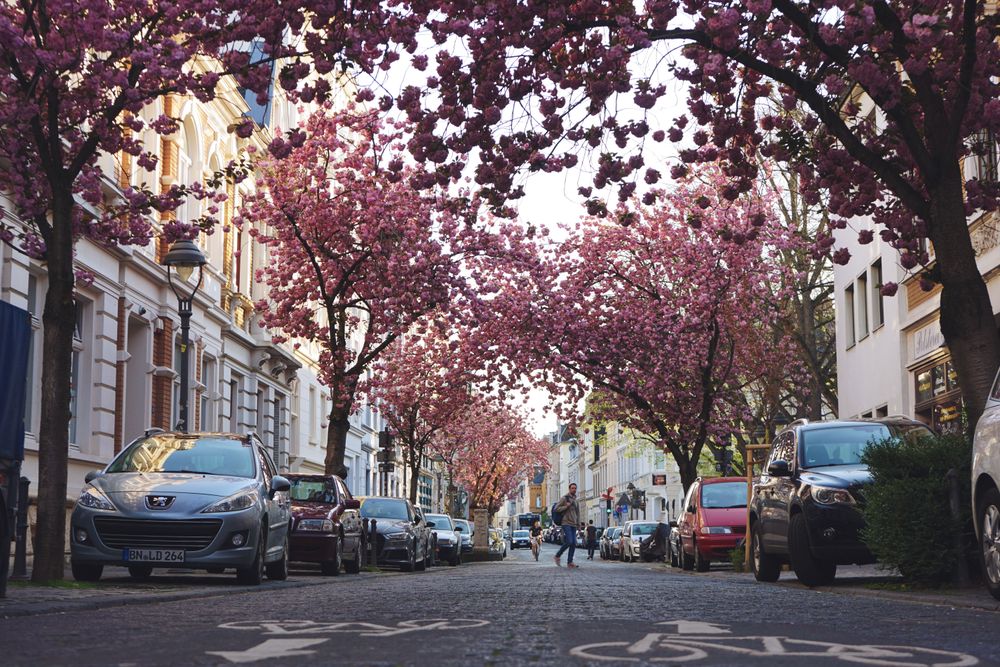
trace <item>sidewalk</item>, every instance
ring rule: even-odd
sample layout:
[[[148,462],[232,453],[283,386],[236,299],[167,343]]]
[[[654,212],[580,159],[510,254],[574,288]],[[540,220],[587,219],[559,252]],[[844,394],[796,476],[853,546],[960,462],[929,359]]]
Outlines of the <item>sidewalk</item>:
[[[1000,612],[1000,600],[996,600],[980,585],[964,588],[946,588],[932,589],[914,588],[905,583],[901,577],[893,572],[880,569],[875,565],[859,566],[838,566],[837,577],[832,585],[819,587],[811,590],[836,594],[899,600],[917,603]],[[752,573],[737,573],[728,566],[713,564],[712,570],[706,574],[690,573],[695,576],[709,576],[717,578],[735,579],[755,584]],[[760,585],[775,585],[806,590],[810,590],[798,582],[793,572],[783,571],[777,584],[759,584]],[[674,572],[681,573],[680,569],[670,568]]]
[[[232,595],[260,591],[261,587],[236,584],[235,574],[211,575],[199,571],[175,570],[157,570],[149,580],[133,581],[123,568],[108,568],[104,577],[97,583],[80,583],[74,581],[68,567],[63,582],[53,585],[35,584],[29,581],[8,580],[7,598],[0,598],[0,619],[13,617],[102,608],[112,606],[138,605],[171,601]],[[363,572],[357,575],[342,575],[336,578],[323,576],[317,571],[296,569],[287,581],[266,581],[265,586],[270,589],[281,588],[297,588],[372,577],[388,573]]]

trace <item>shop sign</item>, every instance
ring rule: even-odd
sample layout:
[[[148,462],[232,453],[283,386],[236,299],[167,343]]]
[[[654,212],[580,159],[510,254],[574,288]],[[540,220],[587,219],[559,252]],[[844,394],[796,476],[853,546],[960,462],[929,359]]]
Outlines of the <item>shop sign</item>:
[[[945,345],[945,341],[940,329],[939,322],[935,321],[915,331],[912,336],[913,344],[913,360],[919,359],[931,353]]]
[[[666,486],[666,474],[652,474],[652,486]]]

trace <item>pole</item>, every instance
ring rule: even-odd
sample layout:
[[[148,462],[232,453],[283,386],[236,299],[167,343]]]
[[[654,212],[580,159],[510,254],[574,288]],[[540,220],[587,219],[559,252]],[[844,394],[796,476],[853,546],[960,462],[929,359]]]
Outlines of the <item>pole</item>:
[[[188,415],[189,357],[189,336],[190,320],[192,313],[192,299],[179,299],[179,313],[181,321],[181,363],[179,409],[179,417],[175,428],[182,433],[187,433],[189,429]]]

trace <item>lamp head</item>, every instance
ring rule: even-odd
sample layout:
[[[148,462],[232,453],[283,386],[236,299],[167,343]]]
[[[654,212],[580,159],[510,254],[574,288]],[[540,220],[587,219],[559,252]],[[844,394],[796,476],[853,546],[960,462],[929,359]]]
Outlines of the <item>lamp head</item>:
[[[181,282],[186,283],[196,268],[199,269],[207,263],[207,259],[197,244],[190,240],[179,240],[174,242],[164,258],[163,263],[168,269],[173,268]],[[171,281],[172,287],[176,289]]]

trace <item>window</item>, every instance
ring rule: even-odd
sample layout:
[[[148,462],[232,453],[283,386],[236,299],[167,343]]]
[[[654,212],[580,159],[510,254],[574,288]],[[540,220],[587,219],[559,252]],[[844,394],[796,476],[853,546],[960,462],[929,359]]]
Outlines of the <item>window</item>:
[[[857,281],[857,304],[858,310],[857,315],[858,339],[864,339],[869,334],[868,321],[868,289],[867,274],[862,274]]]
[[[994,133],[987,130],[981,130],[972,136],[971,152],[974,156],[975,162],[975,177],[982,181],[990,183],[996,183],[998,179],[998,163],[1000,163],[1000,146]]]
[[[85,315],[87,308],[85,304],[77,300],[76,309],[76,322],[73,335],[73,346],[71,366],[70,411],[71,415],[69,427],[69,442],[74,448],[78,448],[78,437],[79,418],[81,410],[80,387],[84,385],[85,381],[81,374],[83,370],[84,343],[84,329]]]
[[[882,261],[878,258],[871,266],[870,275],[871,287],[872,321],[872,330],[876,330],[884,324],[884,303],[881,288],[883,283],[882,272]]]
[[[38,304],[38,282],[36,276],[29,274],[27,290],[27,309],[32,316],[32,330],[29,342],[27,357],[27,372],[25,386],[25,413],[24,418],[25,430],[33,431],[34,384],[35,362],[35,353],[39,346],[36,339],[39,335],[38,323],[40,319],[40,314]]]
[[[206,387],[200,391],[200,422],[199,426],[200,430],[210,430],[215,427],[214,412],[215,401],[211,400],[210,396],[216,389],[216,363],[214,358],[202,354],[202,363],[201,382]]]
[[[850,285],[845,290],[845,304],[844,308],[845,334],[846,347],[849,348],[854,346],[856,342],[855,331],[855,309],[854,286]]]
[[[319,423],[320,419],[318,412],[318,407],[317,392],[315,386],[309,386],[309,440],[310,444],[317,444],[318,440]]]
[[[239,427],[240,387],[241,377],[234,374],[229,387],[229,406],[230,432],[239,432]]]
[[[875,409],[875,418],[883,418],[888,416],[888,405],[884,405]]]

